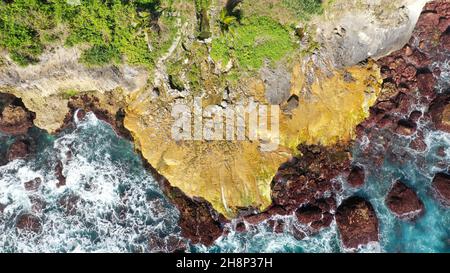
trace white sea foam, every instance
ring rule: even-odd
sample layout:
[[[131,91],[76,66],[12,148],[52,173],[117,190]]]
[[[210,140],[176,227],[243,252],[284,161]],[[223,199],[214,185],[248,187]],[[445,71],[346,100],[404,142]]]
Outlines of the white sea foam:
[[[0,219],[0,252],[111,252],[152,251],[148,243],[148,235],[155,232],[163,238],[170,235],[177,235],[179,231],[176,225],[178,217],[178,213],[163,196],[155,181],[143,168],[137,156],[125,150],[132,151],[131,145],[117,138],[109,126],[101,122],[92,114],[88,114],[84,120],[78,123],[74,131],[58,137],[53,144],[35,157],[27,161],[16,160],[0,168],[0,203],[7,205]],[[16,217],[22,213],[33,213],[41,220],[42,232],[38,234],[19,232],[15,227]],[[76,212],[67,214],[65,208],[61,206],[60,201],[63,196],[79,196]],[[63,174],[66,178],[66,185],[58,187],[54,169],[57,161],[61,161],[63,166]],[[27,192],[24,183],[37,177],[41,178],[42,184],[36,193]],[[32,211],[32,197],[37,197],[47,204],[43,211]]]

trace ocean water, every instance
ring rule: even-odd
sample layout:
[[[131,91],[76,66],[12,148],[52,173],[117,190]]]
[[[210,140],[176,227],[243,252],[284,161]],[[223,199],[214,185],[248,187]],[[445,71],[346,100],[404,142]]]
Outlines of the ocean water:
[[[175,207],[165,198],[155,181],[143,166],[131,143],[117,136],[109,125],[98,119],[90,112],[83,121],[78,121],[75,129],[68,130],[56,136],[51,136],[35,128],[31,132],[37,143],[37,153],[26,160],[16,160],[0,167],[0,203],[7,205],[0,217],[0,252],[141,252],[168,251],[167,242],[174,238],[179,238],[180,231],[177,225],[179,214]],[[337,178],[337,183],[342,183],[344,190],[338,201],[354,194],[366,197],[373,205],[380,222],[380,242],[355,250],[343,249],[335,223],[318,234],[297,241],[290,232],[298,225],[293,215],[277,216],[286,222],[285,232],[279,234],[270,232],[267,223],[262,223],[257,226],[249,227],[246,233],[235,232],[232,222],[229,226],[230,232],[227,236],[219,238],[214,245],[208,248],[197,245],[188,245],[188,251],[195,252],[345,252],[349,251],[368,252],[450,252],[450,210],[442,207],[433,197],[430,188],[432,178],[436,172],[444,171],[450,163],[450,134],[428,130],[428,124],[420,124],[424,130],[428,149],[422,153],[406,148],[411,140],[405,137],[395,136],[392,141],[393,152],[406,151],[403,162],[387,156],[381,167],[377,167],[361,153],[367,142],[355,143],[353,155],[356,162],[363,165],[368,173],[365,186],[358,190],[348,188],[343,178]],[[425,205],[425,214],[416,221],[402,221],[393,216],[385,205],[384,199],[392,183],[399,178],[416,190]],[[14,227],[19,215],[32,211],[42,222],[42,232],[37,234],[19,231]],[[68,213],[59,203],[60,199],[69,196],[79,197],[75,213]],[[24,189],[24,183],[37,177],[41,178],[42,184],[37,192],[30,192]],[[58,161],[62,162],[66,186],[57,187],[58,182],[54,170]],[[13,138],[0,135],[0,152],[6,150]],[[436,151],[443,146],[448,155],[443,159]],[[40,200],[43,208],[36,210],[36,199]],[[159,243],[151,244],[149,238],[158,238]],[[380,136],[387,133],[380,131]]]
[[[32,134],[37,141],[37,153],[26,160],[16,160],[0,168],[0,203],[7,205],[0,217],[0,252],[131,252],[164,251],[164,249],[152,249],[149,245],[149,237],[153,236],[164,240],[179,233],[178,223],[178,213],[164,196],[153,178],[144,170],[141,160],[133,150],[131,143],[118,137],[109,125],[99,120],[90,112],[84,121],[78,123],[76,129],[64,132],[54,137],[34,128]],[[42,224],[42,230],[39,234],[17,231],[15,224],[19,214],[32,212],[39,217]],[[79,199],[75,213],[68,213],[60,204],[60,199],[69,196],[77,196]],[[58,182],[54,170],[58,160],[62,163],[67,186],[57,187]],[[38,177],[42,180],[40,189],[36,192],[30,192],[24,189],[24,183]],[[44,204],[40,211],[33,207],[33,200],[38,199]],[[11,139],[1,136],[3,149],[7,141],[11,143]]]

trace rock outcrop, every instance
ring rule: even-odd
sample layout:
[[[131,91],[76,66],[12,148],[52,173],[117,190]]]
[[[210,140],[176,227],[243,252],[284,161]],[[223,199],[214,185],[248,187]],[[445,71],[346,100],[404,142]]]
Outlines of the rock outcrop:
[[[424,211],[424,206],[422,202],[414,191],[410,188],[400,181],[396,181],[387,195],[385,201],[388,208],[398,217],[402,219],[409,220],[413,220],[419,217]]]
[[[436,97],[436,98],[431,104],[429,110],[429,115],[430,115],[433,122],[436,127],[436,129],[444,131],[450,133],[450,94],[441,94]]]
[[[334,65],[341,67],[352,65],[365,60],[370,57],[376,59],[390,53],[403,47],[408,41],[419,17],[421,11],[427,0],[406,0],[392,1],[388,0],[370,1],[346,0],[348,1],[334,1],[333,5],[329,12],[324,14],[327,19],[325,23],[321,22],[318,31],[318,39],[324,46],[321,54],[330,56]],[[366,10],[360,9],[362,4]]]
[[[378,219],[372,206],[369,202],[362,198],[354,196],[343,201],[341,205],[337,208],[336,215],[336,219],[337,225],[343,245],[347,248],[356,248],[361,245],[365,245],[371,242],[378,242],[379,238],[378,227]]]
[[[381,68],[383,80],[383,90],[374,106],[370,110],[370,117],[360,124],[357,129],[359,140],[366,138],[369,140],[365,152],[366,156],[377,164],[381,164],[386,158],[401,163],[408,159],[407,155],[399,150],[393,151],[390,143],[399,136],[410,139],[409,147],[420,152],[426,151],[427,147],[424,137],[424,132],[417,124],[427,122],[433,123],[436,129],[446,130],[448,97],[445,92],[439,95],[436,88],[443,84],[437,81],[442,72],[437,64],[447,61],[450,51],[440,41],[448,35],[447,30],[450,26],[450,1],[431,1],[425,6],[410,40],[402,49],[376,61]],[[425,110],[429,107],[429,111]]]
[[[433,190],[435,191],[435,195],[438,200],[441,201],[442,204],[447,207],[450,207],[450,175],[449,175],[445,173],[439,173],[435,175],[435,176],[432,183]]]
[[[195,109],[192,102],[194,94],[167,89],[155,83],[147,83],[145,73],[125,66],[118,68],[113,66],[98,70],[82,67],[75,61],[78,57],[76,50],[68,55],[58,48],[39,64],[26,70],[8,63],[13,69],[0,80],[0,86],[22,98],[29,109],[37,113],[36,125],[54,133],[64,124],[70,127],[74,117],[82,120],[84,112],[91,111],[112,125],[119,134],[132,139],[166,194],[180,211],[180,225],[183,236],[195,243],[210,245],[224,233],[225,217],[242,216],[242,208],[253,207],[255,213],[246,214],[242,219],[254,225],[273,216],[295,213],[298,222],[311,228],[312,233],[330,225],[335,215],[344,246],[352,248],[378,240],[378,221],[370,203],[358,197],[347,198],[336,210],[335,194],[342,189],[334,179],[341,174],[349,173],[348,182],[357,187],[364,183],[364,171],[355,167],[350,171],[350,145],[355,136],[355,127],[369,115],[369,109],[378,97],[377,105],[370,110],[371,117],[359,127],[359,135],[368,134],[372,126],[392,129],[394,133],[406,136],[421,136],[416,124],[423,113],[409,107],[417,100],[412,94],[417,87],[426,102],[434,96],[435,73],[430,66],[431,53],[414,40],[402,50],[375,63],[371,61],[356,64],[370,56],[378,57],[402,46],[409,37],[424,0],[405,0],[401,3],[394,3],[391,10],[374,10],[371,3],[361,17],[346,11],[346,16],[340,17],[338,26],[334,25],[319,34],[327,38],[327,31],[333,38],[323,40],[326,49],[337,48],[332,54],[323,51],[302,62],[295,63],[291,70],[293,75],[280,78],[283,82],[276,82],[276,73],[262,73],[266,83],[260,79],[241,79],[237,88],[224,87],[211,70],[201,75],[209,84],[201,105],[208,103],[226,109],[243,97],[253,96],[262,104],[269,102],[280,104],[283,111],[280,121],[280,146],[274,151],[261,151],[261,146],[273,140],[267,134],[252,142],[175,141],[170,134],[173,121],[170,110],[176,103],[185,103]],[[18,219],[17,228],[37,231],[41,228],[38,217],[26,214]],[[434,19],[424,13],[416,36],[425,39],[430,38],[427,23]],[[284,230],[284,221],[271,219],[269,224],[276,233]],[[66,183],[59,163],[54,170],[60,185]],[[170,57],[172,50],[157,63],[176,61]],[[380,95],[381,88],[380,67],[384,78],[384,93]],[[439,39],[445,46],[448,41],[443,30]],[[9,109],[3,116],[16,117]],[[300,156],[293,158],[299,144]],[[161,245],[150,237],[149,244]],[[347,50],[356,44],[360,46],[357,50]],[[323,72],[317,70],[322,65],[327,67]],[[72,88],[82,93],[72,95]],[[347,1],[337,1],[345,6]],[[277,172],[278,166],[287,161]],[[439,8],[430,4],[427,8]],[[213,65],[203,60],[202,64]],[[277,89],[272,94],[270,87]]]
[[[34,114],[28,111],[25,107],[20,99],[18,99],[13,96],[5,94],[0,94],[0,131],[6,134],[13,135],[19,135],[26,134],[29,128],[31,128],[33,125]]]
[[[273,205],[282,207],[288,211],[295,211],[298,207],[310,204],[314,206],[317,201],[324,198],[325,193],[330,193],[334,192],[334,185],[332,179],[342,172],[349,168],[350,162],[350,154],[346,147],[341,147],[327,148],[320,146],[311,146],[303,145],[299,147],[302,157],[295,158],[281,166],[272,183],[272,197]]]

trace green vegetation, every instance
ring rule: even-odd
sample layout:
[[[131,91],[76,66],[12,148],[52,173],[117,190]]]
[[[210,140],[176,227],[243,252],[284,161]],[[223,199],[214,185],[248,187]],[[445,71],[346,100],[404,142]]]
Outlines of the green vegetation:
[[[231,57],[236,60],[239,66],[244,69],[251,70],[260,69],[266,60],[270,62],[278,61],[295,48],[288,29],[272,19],[267,17],[252,17],[250,18],[245,18],[241,20],[241,25],[234,27],[232,33],[226,33],[212,41],[211,57],[216,61],[220,61],[225,65]]]
[[[229,28],[237,23],[241,16],[241,11],[235,8],[243,1],[241,0],[228,0],[226,6],[222,9],[220,14],[219,17],[219,23],[222,31],[227,31],[231,29]]]
[[[0,0],[0,48],[8,50],[13,60],[21,65],[26,65],[37,61],[45,46],[61,40],[68,46],[82,45],[87,48],[82,55],[81,60],[88,65],[102,65],[121,62],[123,60],[131,64],[151,67],[159,54],[165,49],[176,31],[174,27],[174,19],[165,15],[164,11],[169,10],[174,0],[136,0],[132,1],[112,0],[87,0],[81,1],[81,5],[71,5],[65,0],[22,0],[10,1]],[[58,25],[63,25],[67,33],[66,36],[56,31]],[[160,32],[161,27],[165,29],[164,33]]]
[[[113,46],[99,45],[95,45],[90,48],[86,50],[82,53],[81,60],[84,63],[88,65],[96,65],[101,66],[113,62],[120,62],[120,53],[118,49]]]
[[[167,68],[167,72],[169,79],[169,83],[171,86],[171,88],[179,90],[183,90],[185,89],[184,84],[181,78],[181,74],[183,73],[183,65],[181,60],[169,64]]]
[[[210,24],[208,16],[208,10],[211,4],[211,0],[195,0],[195,5],[197,17],[197,19],[199,23],[199,36],[198,34],[199,39],[203,40],[211,37],[210,26]]]
[[[312,15],[317,14],[321,14],[323,11],[323,0],[282,0],[283,4],[287,7],[294,11],[298,17],[304,19],[308,20]]]
[[[77,90],[73,89],[68,89],[63,92],[62,97],[65,99],[70,99],[70,98],[78,95],[80,93]]]

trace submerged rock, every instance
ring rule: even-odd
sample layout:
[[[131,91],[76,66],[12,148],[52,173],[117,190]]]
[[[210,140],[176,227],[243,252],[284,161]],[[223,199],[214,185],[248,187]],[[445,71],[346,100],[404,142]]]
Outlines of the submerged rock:
[[[393,185],[391,189],[386,197],[386,204],[389,209],[398,217],[402,219],[409,220],[413,220],[420,216],[424,211],[424,206],[422,202],[414,191],[410,188],[400,181],[396,181]]]
[[[439,201],[441,201],[444,206],[450,207],[450,175],[449,175],[445,173],[439,173],[435,175],[435,176],[432,183],[432,186],[435,192],[435,195]]]
[[[63,174],[63,163],[59,160],[56,165],[55,168],[55,175],[58,181],[56,185],[58,187],[65,186],[66,184],[66,179],[64,175]]]
[[[149,249],[151,249],[151,252],[156,253],[182,253],[186,252],[187,246],[186,240],[175,235],[170,235],[166,237],[162,238],[159,234],[155,233],[150,233],[148,241]]]
[[[18,159],[23,159],[30,155],[32,153],[33,149],[31,141],[26,139],[17,139],[9,148],[6,156],[8,161],[12,161]]]
[[[378,242],[379,238],[378,227],[378,220],[374,210],[371,204],[361,197],[353,196],[343,201],[343,203],[337,208],[336,217],[337,225],[343,245],[347,248],[356,248],[360,245],[365,245],[371,242]]]
[[[38,177],[36,178],[24,183],[24,186],[27,191],[37,191],[39,188],[42,182],[42,179]]]

